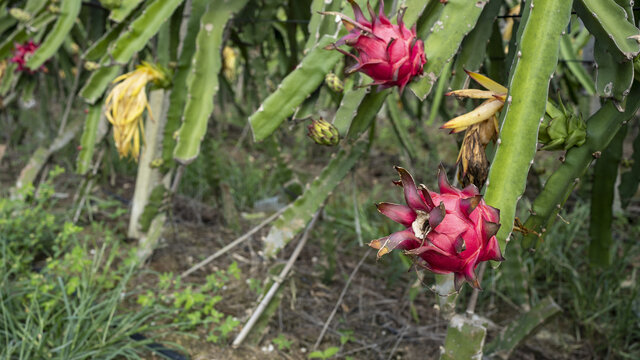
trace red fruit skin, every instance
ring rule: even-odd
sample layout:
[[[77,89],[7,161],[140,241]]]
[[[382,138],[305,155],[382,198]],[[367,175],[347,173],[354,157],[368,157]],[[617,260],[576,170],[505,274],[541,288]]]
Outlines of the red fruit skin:
[[[30,40],[30,41],[24,44],[15,44],[14,56],[8,61],[18,64],[16,71],[23,71],[31,74],[34,72],[26,67],[27,56],[33,54],[39,46],[39,45]]]
[[[421,185],[417,188],[411,175],[404,169],[397,167],[401,179],[400,184],[404,190],[406,205],[402,205],[386,203],[378,204],[379,211],[393,220],[403,225],[406,229],[392,234],[384,238],[372,241],[370,246],[379,249],[379,257],[396,248],[405,250],[406,254],[413,256],[418,265],[435,273],[442,274],[454,273],[457,291],[465,281],[478,288],[479,284],[475,272],[478,263],[489,260],[504,261],[495,234],[499,227],[499,211],[485,203],[477,188],[473,184],[461,190],[451,186],[442,167],[439,172],[439,192],[430,191]]]
[[[351,32],[335,43],[332,49],[336,49],[354,58],[357,62],[354,66],[348,69],[348,73],[359,71],[365,73],[375,81],[371,85],[380,85],[382,89],[397,86],[401,93],[405,86],[415,77],[423,74],[423,67],[427,62],[423,41],[417,38],[415,27],[410,30],[406,28],[402,20],[404,9],[398,13],[397,25],[393,25],[385,15],[383,11],[384,5],[381,0],[378,16],[369,6],[371,21],[367,20],[359,6],[354,1],[350,0],[356,19],[352,20],[342,14],[338,14]],[[345,44],[353,47],[358,53],[357,57],[337,47]]]

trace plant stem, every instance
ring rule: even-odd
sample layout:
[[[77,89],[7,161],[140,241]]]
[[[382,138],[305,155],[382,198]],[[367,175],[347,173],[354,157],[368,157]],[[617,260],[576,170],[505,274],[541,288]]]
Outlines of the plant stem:
[[[480,289],[474,288],[471,296],[466,310],[467,314],[473,314],[475,310]],[[487,262],[482,262],[480,265],[479,269],[478,278],[478,282],[480,285],[485,271],[486,270]]]

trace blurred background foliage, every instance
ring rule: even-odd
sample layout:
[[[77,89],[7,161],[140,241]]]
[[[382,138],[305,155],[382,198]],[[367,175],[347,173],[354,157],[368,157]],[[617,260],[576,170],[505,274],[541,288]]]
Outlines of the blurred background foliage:
[[[488,2],[387,0],[383,7],[388,15],[407,5],[406,23],[415,24],[419,37],[425,40],[428,62],[424,77],[402,92],[361,87],[372,80],[359,73],[343,76],[353,60],[322,48],[345,32],[333,16],[322,16],[318,11],[351,11],[348,1],[283,0],[148,0],[0,0],[0,270],[0,357],[11,359],[50,358],[146,358],[157,340],[177,354],[202,345],[182,341],[194,337],[234,358],[228,343],[249,314],[234,307],[234,301],[252,309],[279,262],[268,259],[301,231],[318,209],[322,212],[297,280],[304,287],[305,275],[339,293],[353,263],[366,252],[363,246],[398,229],[376,212],[374,202],[403,202],[393,185],[393,164],[411,169],[419,182],[436,189],[436,167],[442,162],[453,179],[459,170],[456,161],[463,137],[438,128],[446,121],[474,109],[478,101],[442,96],[449,90],[478,87],[462,70],[480,71],[516,93],[545,88],[548,94],[531,93],[538,107],[522,117],[543,134],[518,134],[539,148],[532,160],[519,153],[516,164],[493,158],[495,144],[485,149],[496,174],[518,174],[524,180],[487,193],[488,198],[508,202],[517,223],[501,267],[487,269],[475,313],[489,320],[487,344],[514,320],[550,295],[563,311],[513,356],[544,358],[637,358],[640,354],[640,303],[637,273],[640,266],[639,223],[640,140],[636,111],[640,103],[635,77],[638,30],[632,1],[576,0],[557,44],[557,59],[539,59],[552,73],[548,86],[512,81],[522,50],[522,28],[538,26],[531,1],[495,0]],[[149,100],[141,158],[119,157],[103,104],[116,76],[134,71],[144,60],[166,70],[166,82],[145,87]],[[407,306],[406,317],[414,326],[441,322],[430,353],[436,358],[447,327],[433,309],[443,304],[410,271],[411,262],[395,252],[367,271],[368,286],[380,292],[389,291]],[[231,258],[218,261],[208,274],[183,278],[178,275],[277,211],[289,207],[259,235],[266,241],[242,246],[243,256],[251,256],[251,266]],[[307,136],[307,126],[320,117],[334,124],[341,137],[337,147],[320,146]],[[369,324],[352,326],[354,341],[335,335],[322,346],[339,346],[338,357],[366,344],[368,331],[380,330]],[[292,329],[284,333],[297,347],[311,350],[317,332],[305,337]],[[354,353],[355,358],[386,358],[396,352],[392,342],[384,352]],[[278,332],[264,330],[260,343],[288,344]],[[462,315],[473,292],[465,287],[453,307]],[[213,233],[184,240],[190,225]],[[501,126],[520,110],[505,107],[500,116]],[[290,349],[290,344],[277,350],[293,358],[308,356]],[[511,219],[503,218],[503,247],[511,230]],[[30,40],[39,48],[15,61]],[[419,276],[426,285],[436,282],[433,274]],[[293,279],[285,291],[297,296]],[[553,6],[541,0],[539,10]]]

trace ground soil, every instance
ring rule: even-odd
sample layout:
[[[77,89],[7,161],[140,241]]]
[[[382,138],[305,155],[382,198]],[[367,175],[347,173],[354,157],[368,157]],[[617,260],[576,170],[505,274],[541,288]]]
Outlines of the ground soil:
[[[203,337],[186,341],[181,344],[190,351],[191,359],[307,359],[325,323],[336,304],[348,278],[362,257],[366,258],[353,279],[319,347],[341,346],[342,358],[349,355],[354,359],[438,359],[445,338],[447,321],[437,310],[435,295],[428,291],[422,293],[411,303],[419,317],[419,323],[414,320],[409,309],[409,289],[418,277],[414,272],[406,273],[390,284],[384,279],[381,265],[375,261],[375,253],[364,248],[342,253],[336,251],[337,271],[330,283],[323,283],[318,256],[322,251],[313,233],[295,264],[293,272],[283,284],[282,299],[276,312],[265,329],[237,349],[231,349],[230,343],[237,333],[233,333],[228,343],[216,345],[206,342]],[[156,250],[147,265],[155,271],[181,273],[234,238],[234,233],[216,223],[215,211],[210,209],[210,223],[196,223],[187,219],[176,220],[166,231],[161,247]],[[219,269],[224,269],[233,261],[238,262],[244,278],[264,279],[270,268],[287,260],[295,244],[290,244],[276,260],[267,260],[261,254],[261,239],[267,234],[265,229],[226,255],[189,276],[185,281],[204,282],[204,277]],[[552,325],[519,347],[510,359],[585,359],[594,358],[587,345],[572,343],[570,349],[549,338],[555,336],[547,330],[553,330]],[[225,291],[223,300],[218,307],[223,312],[234,315],[244,323],[252,313],[257,303],[256,296],[242,280]],[[500,323],[506,323],[519,312],[502,304],[496,304],[489,317],[496,323],[489,329],[488,342],[502,330]],[[289,350],[279,351],[270,341],[281,334],[294,341]],[[340,346],[340,330],[353,330],[353,340]]]
[[[318,235],[312,232],[307,244],[296,262],[292,272],[282,285],[282,299],[275,314],[261,333],[253,336],[236,350],[229,345],[237,333],[232,333],[228,341],[219,345],[205,341],[205,334],[171,340],[181,344],[194,360],[214,359],[223,360],[258,359],[307,359],[324,325],[336,305],[348,278],[362,257],[366,257],[341,301],[319,348],[339,346],[341,358],[348,356],[354,359],[438,359],[446,334],[447,320],[437,311],[435,294],[425,290],[410,303],[408,293],[418,276],[413,272],[403,274],[390,284],[386,279],[381,264],[376,262],[375,253],[365,247],[335,252],[336,270],[329,282],[322,282],[322,251]],[[188,198],[177,196],[173,199],[173,211],[159,246],[145,265],[151,270],[179,274],[248,230],[257,222],[243,222],[240,229],[234,231],[225,226],[220,210]],[[263,281],[273,266],[287,261],[295,245],[295,241],[282,251],[276,260],[262,257],[262,238],[266,235],[268,226],[229,253],[184,279],[196,283],[204,283],[206,276],[219,269],[225,269],[233,261],[237,262],[242,272],[242,279],[224,291],[218,310],[236,317],[244,324],[257,304],[256,294],[251,291],[245,281],[251,278]],[[511,359],[595,359],[587,344],[575,343],[570,339],[561,343],[555,337],[557,323],[553,323],[513,352]],[[133,179],[116,178],[115,183],[100,185],[93,190],[96,196],[119,200],[126,204],[133,191]],[[479,314],[489,318],[496,324],[489,329],[487,342],[491,341],[519,311],[498,301],[488,312]],[[68,196],[61,202],[61,206],[69,205],[79,178],[70,174],[59,179],[55,187]],[[274,347],[272,340],[280,334],[293,341],[290,349],[281,351]],[[18,167],[6,163],[0,174],[1,183],[12,184],[11,176]],[[155,284],[148,275],[141,275],[134,284],[142,291],[154,288]],[[109,222],[123,232],[123,221],[104,218],[96,213],[93,221]],[[341,346],[340,339],[342,329],[353,331],[352,340]],[[411,315],[410,306],[414,307],[418,321]],[[369,167],[370,173],[378,171]]]

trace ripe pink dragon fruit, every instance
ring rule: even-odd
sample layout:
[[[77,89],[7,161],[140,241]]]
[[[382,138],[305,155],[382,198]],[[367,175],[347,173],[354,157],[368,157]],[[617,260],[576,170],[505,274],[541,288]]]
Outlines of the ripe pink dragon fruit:
[[[407,205],[381,203],[377,205],[379,212],[407,228],[386,237],[372,241],[369,245],[378,250],[378,258],[394,249],[401,249],[414,258],[416,264],[437,274],[455,273],[455,287],[457,291],[466,280],[474,287],[480,288],[474,271],[480,262],[491,260],[504,261],[495,235],[499,227],[499,210],[487,205],[473,184],[461,190],[450,185],[443,167],[439,168],[439,193],[428,190],[424,185],[416,185],[411,175],[404,168],[396,167],[402,179],[395,184],[402,186]]]
[[[34,73],[25,66],[27,60],[27,56],[33,54],[39,46],[30,40],[30,41],[24,44],[15,44],[14,56],[9,61],[18,64],[16,71],[25,71],[29,73]]]
[[[354,0],[350,0],[355,16],[355,21],[341,13],[329,12],[323,14],[338,15],[342,20],[349,33],[326,49],[335,49],[354,58],[358,63],[346,71],[350,73],[360,71],[371,77],[375,81],[370,85],[381,85],[381,89],[397,86],[402,90],[414,77],[423,73],[423,66],[427,61],[423,41],[417,38],[415,26],[410,30],[406,28],[403,22],[404,8],[398,12],[397,25],[392,24],[383,12],[385,2],[381,0],[379,13],[377,17],[371,6],[367,4],[372,20],[368,21],[361,9]],[[345,44],[351,46],[357,50],[359,58],[337,47]]]

